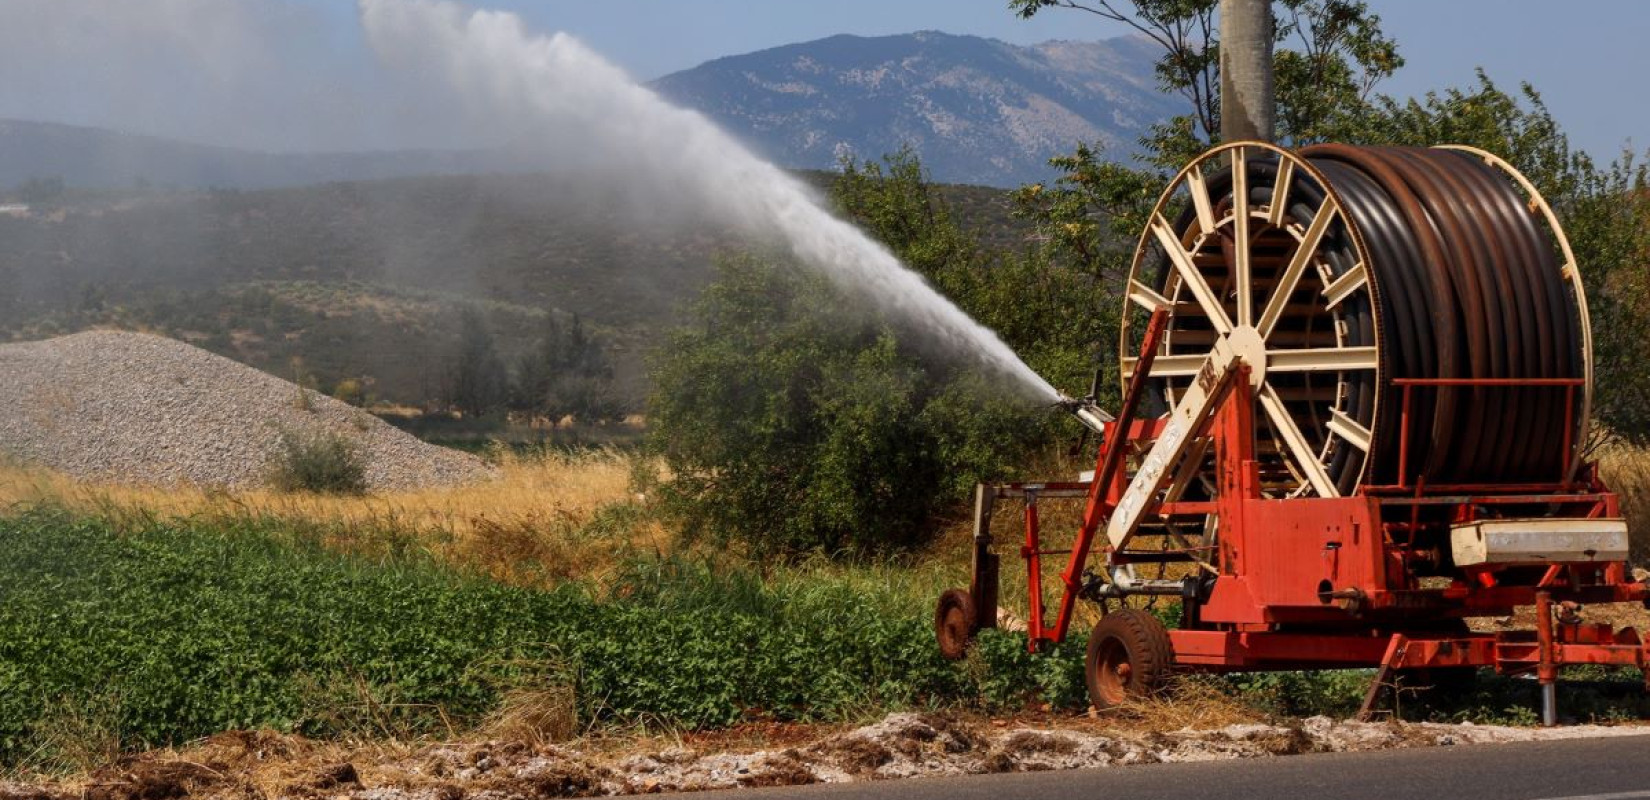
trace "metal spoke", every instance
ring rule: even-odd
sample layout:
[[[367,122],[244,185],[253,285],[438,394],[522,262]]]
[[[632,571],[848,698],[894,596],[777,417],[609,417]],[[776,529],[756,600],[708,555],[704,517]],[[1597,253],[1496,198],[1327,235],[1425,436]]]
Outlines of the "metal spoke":
[[[1176,269],[1183,283],[1206,314],[1215,330],[1222,334],[1230,333],[1232,326],[1216,296],[1193,261],[1192,256],[1185,250],[1170,224],[1159,214],[1155,214],[1151,224],[1151,229]]]
[[[1188,377],[1197,375],[1207,358],[1208,354],[1194,354],[1190,355],[1159,355],[1154,358],[1150,374],[1155,377]],[[1124,377],[1127,378],[1133,375],[1138,359],[1131,357],[1123,359]]]
[[[1360,262],[1351,269],[1331,281],[1322,291],[1326,299],[1326,307],[1332,309],[1337,306],[1353,293],[1368,284],[1368,274],[1364,264]]]
[[[1284,218],[1287,212],[1287,200],[1290,189],[1294,171],[1294,164],[1292,160],[1284,159],[1279,163],[1268,213],[1268,223],[1276,228],[1282,226]]]
[[[1201,233],[1211,233],[1215,228],[1212,205],[1203,174],[1198,170],[1194,169],[1187,175],[1187,184],[1196,214]]]
[[[1267,372],[1320,372],[1366,370],[1376,369],[1378,362],[1377,348],[1373,346],[1357,347],[1292,349],[1267,350]]]
[[[1271,296],[1256,327],[1263,338],[1270,336],[1297,286],[1306,267],[1311,261],[1326,231],[1338,213],[1338,208],[1331,200],[1326,200],[1315,214]]]
[[[1293,460],[1319,497],[1338,497],[1339,493],[1304,436],[1290,415],[1283,401],[1269,383],[1261,387],[1257,396],[1273,426],[1274,431],[1279,435]]]
[[[1232,203],[1234,248],[1233,257],[1237,326],[1250,326],[1253,321],[1253,290],[1251,276],[1250,230],[1250,217],[1247,167],[1244,147],[1233,150],[1231,171],[1233,183]]]
[[[1148,311],[1155,311],[1161,308],[1169,308],[1174,305],[1171,301],[1140,281],[1130,279],[1128,298]]]
[[[1346,415],[1339,409],[1331,409],[1331,417],[1326,426],[1330,431],[1360,450],[1367,453],[1371,445],[1371,431]]]

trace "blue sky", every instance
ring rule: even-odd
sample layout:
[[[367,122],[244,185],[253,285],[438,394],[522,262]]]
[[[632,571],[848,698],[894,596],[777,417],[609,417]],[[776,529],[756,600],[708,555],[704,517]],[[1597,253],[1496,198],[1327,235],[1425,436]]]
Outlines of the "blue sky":
[[[116,127],[201,141],[266,149],[291,150],[460,143],[465,135],[422,108],[409,88],[387,85],[364,45],[352,0],[5,0],[0,5],[0,115]],[[1509,89],[1528,80],[1540,90],[1574,143],[1600,155],[1613,155],[1631,140],[1640,150],[1650,144],[1650,104],[1640,102],[1633,87],[1650,71],[1650,1],[1600,0],[1563,5],[1533,0],[1369,0],[1409,63],[1382,91],[1404,97],[1471,82],[1477,65]],[[841,33],[879,35],[933,29],[1027,43],[1056,38],[1093,39],[1125,34],[1124,27],[1075,11],[1047,11],[1029,23],[1013,17],[1001,0],[479,0],[479,5],[517,12],[538,30],[571,32],[641,79],[654,78],[713,58]]]

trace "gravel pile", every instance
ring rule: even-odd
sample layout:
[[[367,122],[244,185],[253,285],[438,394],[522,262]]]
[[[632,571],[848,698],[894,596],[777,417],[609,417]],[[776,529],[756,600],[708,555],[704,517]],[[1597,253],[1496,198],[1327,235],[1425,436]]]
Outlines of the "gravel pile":
[[[182,484],[244,488],[265,485],[283,431],[301,438],[330,434],[348,438],[364,458],[368,488],[378,491],[461,483],[487,476],[491,469],[475,456],[426,444],[359,409],[255,369],[176,340],[130,332],[92,331],[45,341],[0,345],[0,453],[90,480],[167,485]]]

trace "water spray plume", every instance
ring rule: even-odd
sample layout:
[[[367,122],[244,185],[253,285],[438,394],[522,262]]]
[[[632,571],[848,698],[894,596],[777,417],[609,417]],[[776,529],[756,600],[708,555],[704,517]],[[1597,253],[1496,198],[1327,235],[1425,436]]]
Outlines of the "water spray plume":
[[[854,226],[829,214],[802,181],[754,155],[700,114],[671,105],[571,37],[560,33],[546,37],[531,35],[513,13],[473,10],[438,0],[360,0],[363,25],[374,50],[389,63],[427,72],[499,120],[501,128],[529,130],[558,147],[577,147],[593,164],[611,160],[654,189],[654,195],[689,205],[750,235],[780,238],[799,261],[823,273],[842,288],[864,295],[888,314],[905,319],[932,335],[947,352],[974,360],[988,370],[1009,379],[1029,398],[1054,403],[1060,395],[991,331],[974,321],[882,246]]]

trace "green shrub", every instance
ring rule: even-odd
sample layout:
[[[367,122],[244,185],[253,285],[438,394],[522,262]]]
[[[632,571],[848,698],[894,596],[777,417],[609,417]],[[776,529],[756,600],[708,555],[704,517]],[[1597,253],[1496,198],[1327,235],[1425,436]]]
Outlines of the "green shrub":
[[[900,549],[923,541],[941,515],[967,497],[976,481],[1010,475],[1050,416],[1003,387],[990,387],[970,373],[952,371],[922,358],[891,329],[871,320],[838,312],[848,301],[819,278],[748,258],[723,260],[718,279],[700,299],[697,325],[674,334],[656,361],[648,440],[672,477],[658,492],[689,535],[743,543],[758,554],[868,554]]]
[[[351,440],[340,434],[325,432],[302,434],[291,431],[282,431],[271,463],[269,480],[272,486],[280,491],[295,492],[301,491],[340,494],[360,494],[366,491],[366,464],[364,454]]]
[[[365,406],[367,402],[366,390],[362,381],[352,378],[347,378],[336,382],[331,393],[333,398],[353,406],[360,407]]]

